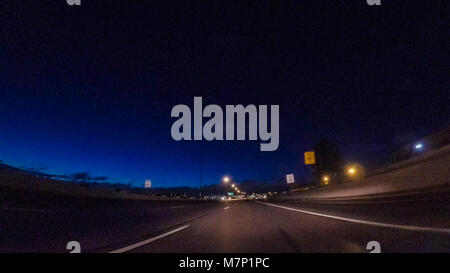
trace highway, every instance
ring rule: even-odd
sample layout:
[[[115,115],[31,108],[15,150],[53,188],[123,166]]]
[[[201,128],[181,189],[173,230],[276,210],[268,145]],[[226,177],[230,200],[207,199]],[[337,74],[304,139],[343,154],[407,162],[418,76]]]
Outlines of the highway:
[[[187,202],[183,201],[159,202],[66,197],[41,193],[9,192],[8,198],[1,197],[0,202],[0,252],[69,252],[66,248],[67,241],[80,241],[82,252],[197,253],[232,252],[272,253],[285,252],[303,253],[308,252],[368,252],[365,247],[370,240],[380,242],[381,252],[450,252],[450,207],[449,192],[445,191],[423,197],[391,199],[387,201],[341,202],[310,202],[278,200],[248,201]]]

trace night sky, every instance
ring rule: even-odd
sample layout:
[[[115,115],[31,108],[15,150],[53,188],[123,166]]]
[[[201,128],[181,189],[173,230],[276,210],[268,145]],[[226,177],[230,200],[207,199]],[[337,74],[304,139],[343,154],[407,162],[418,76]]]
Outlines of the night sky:
[[[450,34],[449,1],[382,1],[382,7],[370,7],[364,1],[325,1],[313,0],[291,1],[105,1],[83,0],[81,7],[69,7],[64,0],[40,1],[24,1],[6,0],[0,3],[0,161],[18,167],[31,168],[54,174],[68,174],[87,171],[94,176],[107,176],[109,181],[143,185],[144,179],[151,178],[155,187],[198,186],[200,163],[203,159],[203,184],[218,183],[223,174],[231,174],[235,180],[273,180],[293,172],[299,180],[307,180],[311,171],[303,166],[303,153],[324,137],[336,142],[347,160],[359,162],[369,167],[384,161],[390,152],[401,144],[424,136],[449,125]],[[175,119],[170,117],[171,107],[183,103],[193,108],[193,96],[203,96],[203,105],[249,104],[280,105],[280,145],[276,152],[260,152],[259,141],[185,141],[177,142],[171,139],[170,128]]]

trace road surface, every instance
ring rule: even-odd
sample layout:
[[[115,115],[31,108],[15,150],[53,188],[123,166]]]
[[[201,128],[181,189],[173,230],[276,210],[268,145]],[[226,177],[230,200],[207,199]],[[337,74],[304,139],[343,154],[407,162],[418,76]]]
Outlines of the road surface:
[[[312,252],[367,252],[366,246],[369,241],[379,241],[382,252],[450,252],[450,203],[448,191],[424,198],[404,198],[373,202],[307,203],[296,201],[270,200],[262,202],[256,201],[184,202],[153,202],[98,199],[34,195],[30,193],[16,193],[16,199],[0,202],[0,252],[69,252],[66,248],[67,241],[80,241],[82,252],[168,252],[210,253],[215,252],[293,252],[297,253]],[[20,199],[27,202],[13,202]]]

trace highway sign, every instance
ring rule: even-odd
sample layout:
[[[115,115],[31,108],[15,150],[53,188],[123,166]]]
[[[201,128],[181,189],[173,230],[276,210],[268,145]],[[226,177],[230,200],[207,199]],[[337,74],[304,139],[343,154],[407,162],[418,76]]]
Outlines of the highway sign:
[[[312,165],[316,163],[315,156],[315,152],[313,151],[308,151],[304,153],[305,166],[306,165]]]
[[[294,178],[294,174],[289,174],[287,175],[286,176],[286,180],[289,185],[289,183],[293,183],[295,182]]]
[[[151,180],[149,179],[147,180],[145,180],[145,188],[151,188]]]

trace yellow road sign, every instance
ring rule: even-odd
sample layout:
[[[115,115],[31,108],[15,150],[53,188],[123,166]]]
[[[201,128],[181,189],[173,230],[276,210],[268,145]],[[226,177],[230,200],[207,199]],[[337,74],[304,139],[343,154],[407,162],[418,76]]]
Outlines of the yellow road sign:
[[[313,151],[308,151],[304,153],[305,166],[306,165],[312,165],[316,163],[315,156],[315,152]]]

